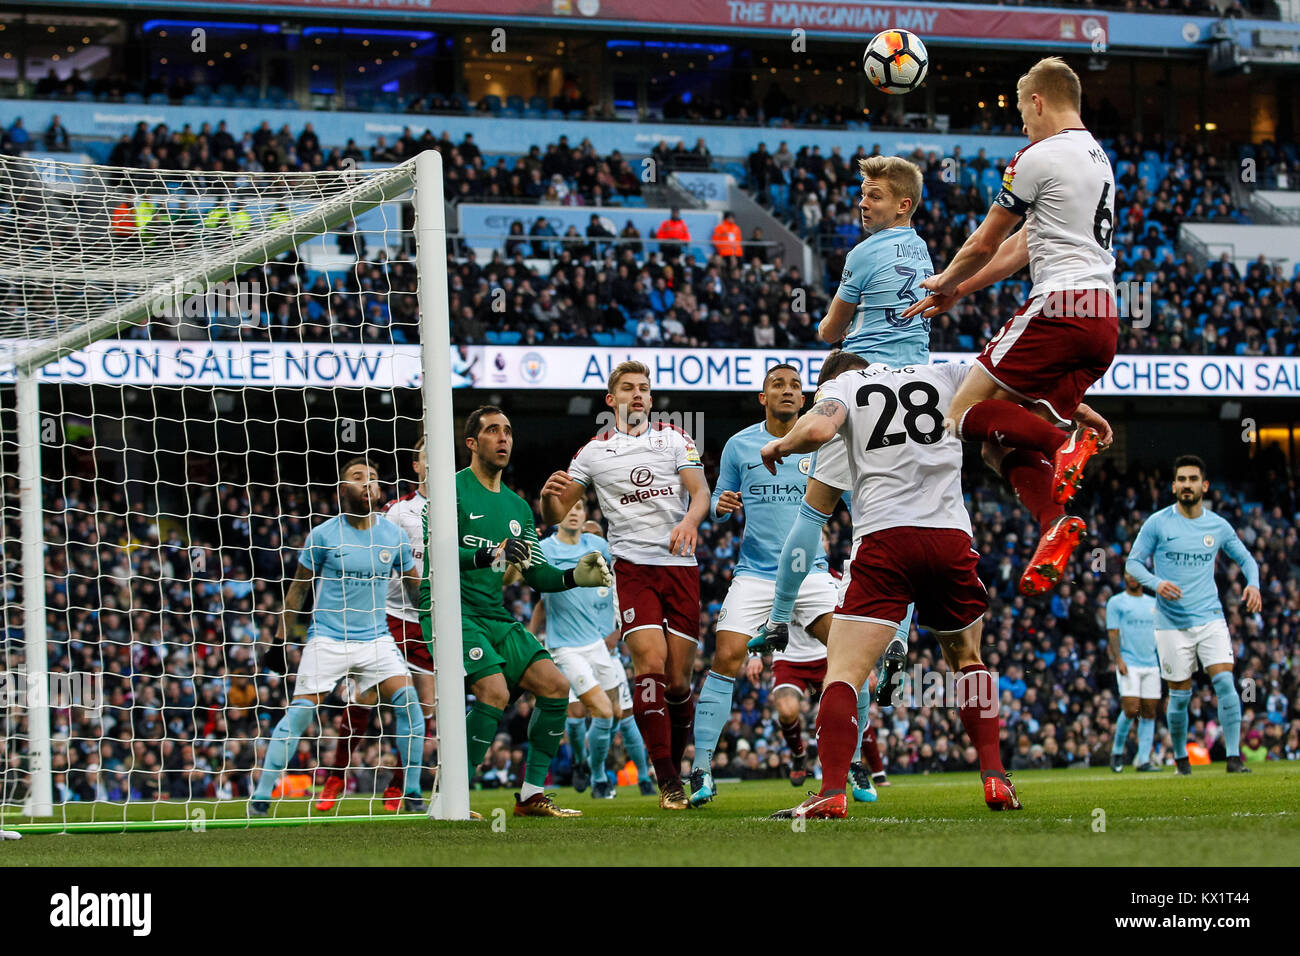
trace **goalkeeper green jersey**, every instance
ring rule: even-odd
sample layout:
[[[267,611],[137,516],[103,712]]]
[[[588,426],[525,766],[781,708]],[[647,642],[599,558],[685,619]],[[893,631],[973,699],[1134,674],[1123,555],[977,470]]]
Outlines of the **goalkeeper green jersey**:
[[[498,492],[488,491],[469,467],[456,473],[457,521],[462,616],[513,621],[513,616],[503,605],[503,582],[505,571],[474,567],[474,554],[481,548],[495,548],[507,538],[517,538],[527,543],[532,551],[532,565],[523,575],[530,586],[541,592],[565,591],[564,572],[547,563],[540,549],[531,507],[519,496],[503,485]],[[426,572],[421,585],[420,606],[422,614],[427,614],[431,606],[430,584],[433,566],[428,545],[429,527],[427,505],[424,517],[424,534],[426,545]]]

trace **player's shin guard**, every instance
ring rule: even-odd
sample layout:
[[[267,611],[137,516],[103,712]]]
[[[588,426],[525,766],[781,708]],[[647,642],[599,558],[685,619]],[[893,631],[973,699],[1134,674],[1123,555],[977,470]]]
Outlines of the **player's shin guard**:
[[[1231,757],[1240,756],[1241,706],[1232,671],[1217,673],[1211,680],[1216,694],[1219,721],[1222,731],[1226,756]]]
[[[274,729],[267,751],[263,771],[252,798],[259,801],[269,800],[282,772],[286,767],[298,741],[310,725],[315,714],[315,704],[306,698],[295,698]]]
[[[708,772],[711,768],[711,762],[722,730],[730,715],[735,682],[734,677],[726,677],[710,670],[701,689],[695,715],[693,769]]]
[[[1150,760],[1156,722],[1154,718],[1139,718],[1138,727],[1138,749],[1136,760],[1138,767],[1147,764]]]
[[[963,667],[956,683],[956,693],[959,717],[967,734],[977,751],[981,772],[1006,773],[1001,760],[999,741],[999,704],[995,681],[985,666],[980,663]]]
[[[1132,724],[1132,718],[1126,714],[1121,712],[1117,722],[1114,735],[1114,739],[1111,752],[1113,756],[1118,756],[1124,753]]]
[[[406,796],[421,796],[421,761],[423,753],[423,743],[424,719],[418,695],[413,686],[403,686],[394,696],[392,703],[395,719],[395,735],[400,764],[404,774],[403,789]]]
[[[587,756],[586,740],[588,734],[586,722],[586,718],[579,718],[567,717],[565,724],[565,734],[573,750],[575,766],[586,762]]]
[[[857,690],[846,682],[836,681],[827,686],[822,694],[816,726],[819,759],[823,769],[821,796],[846,792],[849,766],[858,747],[859,731],[857,724]]]
[[[966,441],[987,441],[1005,448],[1033,450],[1050,459],[1068,438],[1068,434],[1016,403],[998,399],[988,399],[977,403],[969,408],[959,424],[960,438]]]
[[[564,734],[564,726],[568,702],[567,698],[552,698],[538,697],[528,729],[529,752],[526,761],[524,779],[526,783],[539,788],[544,786],[551,763],[557,753]]]
[[[1035,450],[1016,448],[1003,457],[1000,472],[1012,487],[1017,497],[1034,516],[1043,532],[1065,513],[1064,505],[1055,502],[1052,495],[1053,463]]]
[[[371,708],[367,705],[354,703],[345,707],[340,729],[340,737],[336,745],[329,775],[343,777],[351,762],[351,757],[364,738],[369,726]]]
[[[1190,689],[1170,689],[1166,718],[1170,734],[1175,758],[1182,759],[1187,757],[1188,710],[1192,693]]]
[[[779,562],[771,618],[772,622],[787,623],[791,621],[793,607],[803,581],[815,561],[820,545],[821,530],[829,520],[829,516],[813,508],[805,502],[801,502],[797,516],[786,537]]]
[[[676,767],[680,768],[688,740],[692,740],[696,709],[695,699],[688,686],[685,698],[677,701],[669,700],[668,705],[670,724],[670,755]]]
[[[466,716],[466,742],[469,779],[472,781],[478,768],[482,763],[489,747],[494,739],[504,713],[501,709],[476,700]]]
[[[666,676],[658,673],[647,673],[636,676],[633,695],[635,719],[661,787],[671,780],[680,779],[680,767],[674,765],[671,756],[671,733],[666,701]]]
[[[882,773],[884,769],[877,742],[875,729],[871,722],[868,714],[865,720],[860,716],[860,726],[862,730],[861,739],[861,758],[867,765],[872,775]],[[863,713],[860,707],[859,714]]]
[[[649,779],[645,744],[635,717],[630,715],[623,717],[618,725],[618,729],[623,738],[624,746],[629,760],[633,762],[638,774],[638,781]]]
[[[613,717],[607,718],[593,718],[588,737],[588,751],[590,760],[589,764],[593,782],[607,783],[607,773],[606,764],[614,723]]]

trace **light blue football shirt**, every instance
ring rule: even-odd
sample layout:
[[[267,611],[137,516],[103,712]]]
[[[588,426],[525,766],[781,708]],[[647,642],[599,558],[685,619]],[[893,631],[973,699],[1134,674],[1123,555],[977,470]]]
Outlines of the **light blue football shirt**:
[[[1180,515],[1177,505],[1171,505],[1152,514],[1141,528],[1126,563],[1126,571],[1153,592],[1161,581],[1170,581],[1181,589],[1182,597],[1174,602],[1157,596],[1155,627],[1163,629],[1183,629],[1222,618],[1223,612],[1214,578],[1215,561],[1220,550],[1241,566],[1249,585],[1259,587],[1258,565],[1226,520],[1204,507],[1200,517],[1192,519]],[[1148,558],[1153,558],[1154,574],[1147,566]]]
[[[604,639],[617,625],[611,588],[602,586],[595,588],[578,588],[541,594],[547,617],[546,636],[548,648],[585,646]],[[540,548],[547,561],[554,567],[565,570],[575,567],[581,557],[593,551],[599,551],[611,566],[613,562],[607,541],[600,536],[584,532],[576,544],[567,544],[560,540],[558,534],[552,534],[540,542]]]
[[[797,517],[813,462],[813,453],[787,457],[778,467],[775,477],[763,466],[760,452],[763,446],[776,438],[765,428],[765,422],[758,422],[731,436],[724,447],[718,476],[711,500],[710,517],[716,523],[726,522],[731,516],[717,517],[715,506],[724,491],[737,491],[742,497],[745,523],[738,559],[733,572],[735,576],[746,575],[775,580],[785,539]],[[808,573],[827,571],[827,558],[819,542],[817,555]]]
[[[837,296],[856,307],[842,343],[842,349],[894,367],[929,363],[930,320],[917,316],[902,319],[900,313],[926,295],[919,283],[934,272],[927,246],[910,225],[883,229],[869,236],[852,249],[847,256]]]
[[[1120,654],[1125,664],[1131,667],[1158,667],[1159,663],[1154,634],[1156,599],[1147,594],[1133,595],[1127,591],[1122,591],[1109,599],[1106,606],[1106,629],[1119,631]]]
[[[299,561],[316,575],[314,606],[308,631],[309,638],[320,636],[338,640],[370,641],[388,633],[386,622],[386,604],[389,582],[394,570],[402,572],[414,566],[411,544],[405,531],[384,516],[377,516],[369,529],[356,529],[340,514],[319,524],[307,534]]]

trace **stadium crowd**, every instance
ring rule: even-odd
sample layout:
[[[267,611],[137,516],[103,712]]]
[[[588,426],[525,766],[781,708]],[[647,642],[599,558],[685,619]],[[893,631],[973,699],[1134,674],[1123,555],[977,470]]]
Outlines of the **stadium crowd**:
[[[544,211],[525,206],[483,263],[463,241],[451,260],[453,340],[459,344],[617,344],[796,348],[819,347],[814,331],[849,250],[861,237],[856,208],[860,156],[782,142],[749,155],[741,173],[749,190],[825,256],[826,276],[804,276],[780,260],[759,230],[744,238],[731,219],[718,228],[736,231],[693,237],[674,212],[655,230],[640,230],[610,204],[637,205],[643,185],[631,162],[617,151],[601,157],[586,139],[574,145],[565,138],[515,157],[485,157],[469,133],[461,141],[407,128],[390,142],[380,135],[373,146],[322,147],[309,122],[296,136],[287,126],[233,133],[222,122],[176,131],[142,124],[114,147],[111,164],[176,170],[337,169],[348,159],[394,162],[429,148],[444,154],[447,193],[460,202],[492,201],[594,207],[589,226],[559,235]],[[1176,254],[1182,222],[1247,222],[1225,180],[1224,165],[1199,142],[1121,136],[1108,143],[1118,172],[1115,228],[1116,276],[1137,310],[1120,337],[1120,352],[1225,355],[1291,355],[1300,345],[1300,268],[1285,276],[1281,266],[1262,257],[1242,273],[1226,256],[1201,268],[1191,253]],[[414,268],[388,248],[368,249],[365,236],[347,228],[337,238],[339,251],[362,261],[344,274],[313,270],[291,257],[256,274],[264,293],[259,314],[212,321],[210,337],[345,342],[417,342]],[[913,220],[940,270],[982,219],[1005,158],[962,155],[959,147],[950,158],[916,151],[910,158],[923,170],[926,198]],[[966,299],[932,325],[935,351],[972,351],[983,347],[1004,317],[1017,309],[1029,287],[1022,273]],[[718,167],[702,137],[694,146],[657,144],[650,155],[662,170]],[[1254,151],[1271,181],[1288,182],[1295,149],[1266,144]],[[133,330],[135,336],[169,337],[177,331],[158,326]]]

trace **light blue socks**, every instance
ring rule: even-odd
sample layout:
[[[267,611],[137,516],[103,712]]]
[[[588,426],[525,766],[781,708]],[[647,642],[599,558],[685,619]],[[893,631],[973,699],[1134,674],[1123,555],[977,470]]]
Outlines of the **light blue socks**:
[[[295,698],[273,730],[272,737],[266,753],[265,764],[252,798],[259,801],[271,800],[272,792],[296,747],[299,740],[311,724],[315,714],[315,704],[306,698]]]
[[[1138,750],[1136,758],[1137,765],[1141,766],[1150,762],[1155,728],[1155,719],[1139,718],[1138,725]]]
[[[1132,724],[1132,718],[1121,711],[1117,723],[1111,752],[1113,756],[1123,755]]]
[[[394,711],[396,745],[401,763],[405,771],[405,796],[421,796],[421,777],[425,721],[418,695],[414,687],[409,685],[400,688],[390,704]]]
[[[735,680],[710,670],[700,691],[695,713],[693,770],[710,771],[712,758],[722,730],[730,716]]]
[[[1175,758],[1182,759],[1187,757],[1188,708],[1192,694],[1191,688],[1179,690],[1170,690],[1166,719],[1172,740]]]
[[[597,718],[593,717],[587,741],[592,779],[596,782],[607,782],[606,762],[613,732],[614,721],[612,717],[604,718]]]
[[[587,733],[586,718],[578,718],[568,717],[565,722],[566,735],[574,755],[574,765],[580,765],[586,762],[586,739]]]
[[[1223,735],[1226,755],[1230,757],[1240,756],[1241,703],[1235,687],[1234,677],[1231,671],[1217,673],[1211,680],[1217,697],[1218,715]]]
[[[633,715],[629,714],[621,719],[618,725],[618,731],[622,735],[627,756],[633,762],[638,774],[638,780],[649,780],[646,751],[643,739],[637,726]]]

